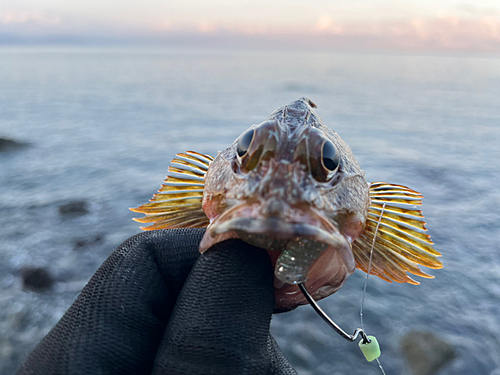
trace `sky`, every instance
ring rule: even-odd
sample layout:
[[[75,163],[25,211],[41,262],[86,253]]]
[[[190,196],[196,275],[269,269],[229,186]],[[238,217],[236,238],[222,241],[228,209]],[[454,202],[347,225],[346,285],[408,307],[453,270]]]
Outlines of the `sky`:
[[[399,0],[244,0],[240,1],[230,0],[142,0],[0,0],[0,45],[34,43],[84,43],[88,44],[111,43],[165,43],[189,45],[240,46],[272,48],[357,49],[363,50],[378,49],[420,51],[474,51],[500,53],[500,0],[478,0],[471,2],[444,0],[421,0],[417,1]]]

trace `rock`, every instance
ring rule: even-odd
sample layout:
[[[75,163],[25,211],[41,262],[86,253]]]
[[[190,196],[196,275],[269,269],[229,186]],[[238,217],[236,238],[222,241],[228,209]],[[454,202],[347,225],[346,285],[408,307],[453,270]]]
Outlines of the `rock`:
[[[27,147],[29,144],[24,142],[16,141],[11,139],[5,138],[0,137],[0,152],[3,152],[12,151]]]
[[[88,207],[88,203],[85,201],[73,201],[66,204],[59,206],[59,211],[60,215],[67,216],[81,216],[86,214],[89,212]]]
[[[104,238],[104,234],[97,234],[92,237],[87,239],[85,238],[78,238],[74,240],[74,250],[78,250],[88,246],[96,245],[102,242]]]
[[[432,332],[420,331],[410,331],[401,341],[401,345],[403,352],[412,371],[413,375],[435,375],[443,367],[452,361],[458,355],[452,345],[442,339]]]
[[[21,275],[23,282],[23,286],[34,291],[42,291],[50,288],[54,284],[54,279],[46,269],[38,267],[28,267],[21,270]]]

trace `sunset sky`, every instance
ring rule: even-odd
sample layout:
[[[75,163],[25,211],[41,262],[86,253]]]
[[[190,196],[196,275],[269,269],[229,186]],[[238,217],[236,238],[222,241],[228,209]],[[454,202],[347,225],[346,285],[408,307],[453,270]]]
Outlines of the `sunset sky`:
[[[274,48],[278,46],[304,48],[416,50],[441,51],[476,51],[500,53],[500,0],[478,0],[472,3],[449,0],[423,0],[411,2],[399,0],[303,0],[245,1],[223,0],[186,0],[182,1],[152,0],[140,1],[122,0],[0,0],[0,45],[23,43],[161,43],[257,46]]]

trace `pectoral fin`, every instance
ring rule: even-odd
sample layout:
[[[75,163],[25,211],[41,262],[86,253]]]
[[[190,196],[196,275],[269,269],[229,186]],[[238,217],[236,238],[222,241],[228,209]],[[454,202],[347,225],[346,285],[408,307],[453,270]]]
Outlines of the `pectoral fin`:
[[[184,153],[180,153],[172,160],[168,170],[168,174],[163,184],[158,192],[150,200],[150,202],[135,208],[130,208],[131,211],[146,214],[141,218],[134,218],[135,221],[142,223],[153,223],[140,229],[147,230],[151,230],[173,228],[195,228],[206,227],[209,221],[202,208],[202,204],[204,185],[204,179],[210,163],[215,159],[209,155],[205,155],[192,151],[188,151]]]
[[[422,203],[423,196],[419,193],[404,186],[391,184],[383,182],[373,182],[370,187],[371,204],[369,209],[365,228],[361,235],[352,243],[352,248],[357,267],[367,273],[368,269],[371,249],[373,244],[373,252],[370,273],[390,282],[408,283],[418,285],[419,283],[408,276],[407,272],[426,278],[434,278],[419,269],[418,264],[433,269],[443,268],[442,263],[436,258],[442,255],[433,248],[433,243],[427,233],[422,213],[418,208]],[[375,238],[376,227],[379,223],[378,231]]]

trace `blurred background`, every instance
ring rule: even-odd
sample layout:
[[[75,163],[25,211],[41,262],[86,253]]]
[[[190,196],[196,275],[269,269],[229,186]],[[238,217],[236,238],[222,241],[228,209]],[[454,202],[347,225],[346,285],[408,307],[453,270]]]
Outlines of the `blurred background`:
[[[393,0],[335,1],[311,0],[307,2],[276,0],[271,3],[252,0],[240,3],[224,0],[175,2],[115,0],[77,2],[22,0],[16,2],[0,0],[0,374],[13,374],[21,362],[63,314],[98,267],[121,241],[141,231],[128,208],[144,204],[159,187],[173,154],[190,149],[215,155],[250,125],[262,122],[273,110],[300,97],[310,97],[318,106],[317,113],[349,144],[369,180],[403,184],[423,193],[427,226],[439,252],[445,268],[429,272],[437,277],[418,286],[391,284],[370,276],[364,309],[366,331],[377,336],[383,351],[381,362],[387,374],[500,374],[500,226],[499,160],[500,156],[500,6],[497,0],[466,2],[450,0],[407,2]],[[273,318],[272,333],[299,374],[380,374],[377,364],[365,362],[359,349],[327,328],[309,306]],[[348,332],[357,327],[365,274],[357,270],[339,292],[319,303]]]

